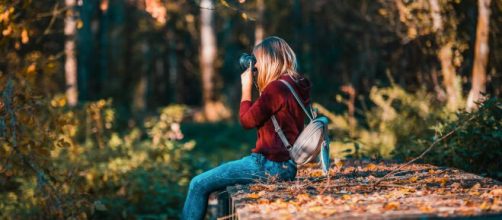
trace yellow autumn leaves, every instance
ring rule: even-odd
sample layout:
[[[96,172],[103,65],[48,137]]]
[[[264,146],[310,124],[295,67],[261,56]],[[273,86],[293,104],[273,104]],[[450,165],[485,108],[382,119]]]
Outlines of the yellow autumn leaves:
[[[61,107],[62,107],[66,106],[67,102],[66,101],[66,96],[62,95],[56,95],[58,96],[54,96],[54,97],[50,102],[51,106],[56,108]]]
[[[28,31],[27,29],[23,29],[21,32],[21,42],[24,44],[28,43],[29,39]]]
[[[19,27],[10,22],[14,12],[15,12],[15,8],[13,7],[9,7],[11,8],[1,8],[3,12],[0,12],[0,21],[3,25],[2,32],[1,30],[2,36],[6,37],[12,35],[15,37],[19,37],[21,41],[22,44],[27,44],[29,41],[29,30],[23,27]]]
[[[1,7],[2,11],[0,14],[0,22],[8,22],[11,14],[15,11],[15,8],[13,7],[5,8],[7,7],[3,6]]]
[[[347,216],[369,217],[377,214],[408,213],[422,213],[426,215],[441,216],[449,216],[453,213],[468,216],[502,211],[502,187],[486,181],[479,181],[475,184],[466,182],[461,180],[470,175],[454,169],[447,169],[426,165],[416,164],[405,168],[404,174],[388,180],[381,187],[373,188],[367,185],[367,179],[377,172],[392,170],[400,165],[398,164],[359,162],[353,162],[347,161],[347,166],[336,173],[342,175],[334,178],[329,190],[324,189],[326,182],[307,182],[319,173],[312,164],[299,169],[299,181],[285,183],[267,184],[256,184],[249,187],[250,192],[244,195],[244,201],[239,211],[241,213],[253,213],[253,217],[270,217],[274,219],[281,214],[281,219],[313,218],[317,219]],[[357,175],[368,175],[368,171],[370,176],[364,177]],[[293,191],[291,186],[297,186]]]

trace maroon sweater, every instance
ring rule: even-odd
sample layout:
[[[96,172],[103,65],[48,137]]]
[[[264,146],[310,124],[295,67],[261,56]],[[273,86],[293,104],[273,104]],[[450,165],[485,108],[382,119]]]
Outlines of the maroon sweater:
[[[288,140],[292,145],[304,127],[304,122],[305,114],[286,85],[278,80],[276,80],[269,83],[264,89],[260,96],[254,103],[250,101],[243,101],[240,105],[240,120],[241,124],[245,129],[258,128],[256,145],[252,152],[263,154],[269,160],[280,162],[286,161],[290,159],[288,152],[275,130],[270,117],[275,115],[279,124]],[[305,107],[310,102],[310,98],[309,94],[311,85],[309,81],[305,78],[299,79],[296,83],[289,75],[284,75],[279,78],[290,83],[303,101]]]

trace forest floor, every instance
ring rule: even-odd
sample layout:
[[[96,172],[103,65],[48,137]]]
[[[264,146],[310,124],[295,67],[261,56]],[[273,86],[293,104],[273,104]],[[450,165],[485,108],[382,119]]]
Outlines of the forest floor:
[[[464,172],[460,170],[423,164],[412,164],[401,169],[398,173],[383,180],[379,179],[391,171],[396,170],[401,164],[383,161],[379,162],[355,160],[344,160],[332,165],[329,178],[324,177],[317,164],[310,164],[299,169],[296,180],[289,182],[266,182],[249,185],[240,185],[227,187],[231,200],[231,214],[224,219],[237,217],[239,219],[300,219],[363,218],[379,219],[443,217],[467,217],[502,218],[502,183],[495,180]]]

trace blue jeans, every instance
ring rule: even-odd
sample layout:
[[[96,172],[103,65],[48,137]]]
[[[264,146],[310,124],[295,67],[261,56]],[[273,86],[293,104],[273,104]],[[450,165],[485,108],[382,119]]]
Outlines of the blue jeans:
[[[275,176],[279,180],[295,180],[297,169],[295,164],[290,160],[283,162],[276,162],[266,159],[262,154],[256,153],[255,152],[238,160],[227,162],[217,167],[195,176],[190,182],[188,194],[185,202],[182,214],[182,219],[191,220],[196,220],[203,219],[206,212],[209,194],[215,191],[224,189],[228,186],[238,184],[247,184],[259,181],[266,181],[269,176]]]

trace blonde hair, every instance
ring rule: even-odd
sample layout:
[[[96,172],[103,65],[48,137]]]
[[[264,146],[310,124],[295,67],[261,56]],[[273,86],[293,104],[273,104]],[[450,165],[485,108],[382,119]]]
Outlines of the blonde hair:
[[[258,88],[260,92],[271,82],[277,79],[284,74],[288,74],[295,79],[300,75],[296,72],[297,66],[296,56],[294,52],[288,44],[284,40],[280,38],[275,36],[271,36],[266,38],[261,42],[254,47],[253,53],[257,60],[256,68],[258,69],[258,73],[257,80]]]

